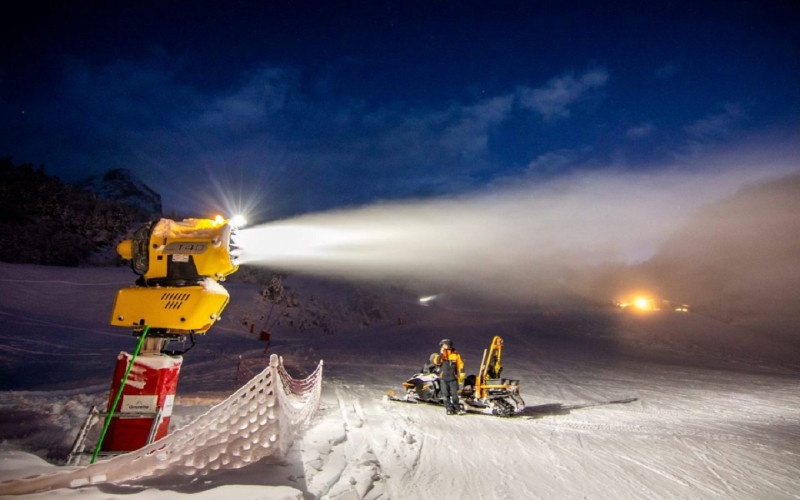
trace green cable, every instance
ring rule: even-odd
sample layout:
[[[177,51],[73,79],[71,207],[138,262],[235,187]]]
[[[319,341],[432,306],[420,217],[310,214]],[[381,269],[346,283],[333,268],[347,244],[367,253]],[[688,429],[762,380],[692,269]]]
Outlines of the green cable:
[[[117,405],[120,399],[135,360],[139,353],[143,344],[146,335],[150,327],[146,325],[140,337],[139,342],[129,364],[112,406],[107,417],[103,428],[91,460],[90,465],[95,462],[100,450],[101,446]]]

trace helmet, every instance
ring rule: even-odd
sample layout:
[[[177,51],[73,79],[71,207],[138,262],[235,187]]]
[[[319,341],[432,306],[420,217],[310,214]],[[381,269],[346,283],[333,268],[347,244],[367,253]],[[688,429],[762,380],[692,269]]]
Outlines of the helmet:
[[[443,345],[447,345],[450,349],[453,349],[454,348],[453,341],[449,339],[444,339],[440,341],[439,346],[442,347]]]

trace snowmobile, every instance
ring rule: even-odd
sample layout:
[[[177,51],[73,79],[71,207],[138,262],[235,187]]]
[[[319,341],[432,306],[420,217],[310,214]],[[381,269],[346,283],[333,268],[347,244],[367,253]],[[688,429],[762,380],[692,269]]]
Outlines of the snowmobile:
[[[501,337],[495,335],[489,348],[484,350],[479,372],[475,375],[466,376],[459,384],[459,397],[466,412],[477,413],[508,417],[513,415],[524,408],[524,402],[519,393],[519,381],[501,378],[502,365],[501,360],[503,341]],[[403,385],[406,392],[402,397],[396,395],[393,391],[389,391],[389,399],[402,402],[444,405],[436,366],[433,361],[436,355],[433,353],[420,372],[409,378]]]

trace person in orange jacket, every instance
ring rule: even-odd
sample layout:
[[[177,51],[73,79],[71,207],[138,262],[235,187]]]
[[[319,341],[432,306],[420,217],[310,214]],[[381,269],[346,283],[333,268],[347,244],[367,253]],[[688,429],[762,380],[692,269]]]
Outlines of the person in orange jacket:
[[[435,363],[439,368],[439,376],[441,380],[441,390],[448,415],[459,414],[463,414],[464,412],[460,404],[458,396],[458,388],[460,377],[463,372],[464,367],[464,363],[460,355],[454,348],[452,340],[448,339],[443,339],[440,343],[440,354],[435,358]]]

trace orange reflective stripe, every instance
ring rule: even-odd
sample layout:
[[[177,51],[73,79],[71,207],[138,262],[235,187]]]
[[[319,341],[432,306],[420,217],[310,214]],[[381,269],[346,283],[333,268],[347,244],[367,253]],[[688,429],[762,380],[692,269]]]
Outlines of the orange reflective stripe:
[[[448,350],[443,357],[445,361],[455,362],[458,373],[462,372],[464,368],[464,363],[461,357],[457,352]],[[440,364],[442,363],[437,363]]]

